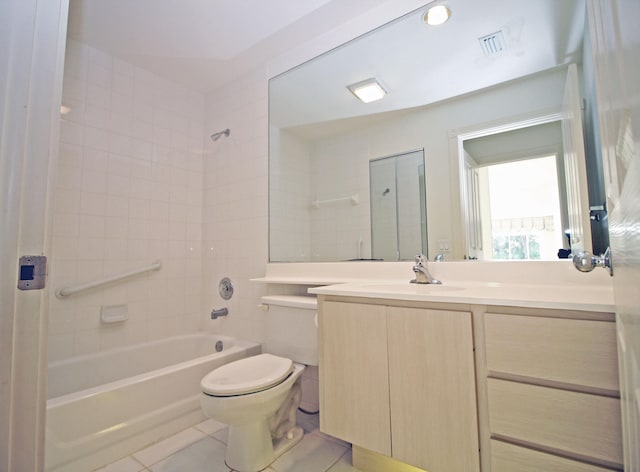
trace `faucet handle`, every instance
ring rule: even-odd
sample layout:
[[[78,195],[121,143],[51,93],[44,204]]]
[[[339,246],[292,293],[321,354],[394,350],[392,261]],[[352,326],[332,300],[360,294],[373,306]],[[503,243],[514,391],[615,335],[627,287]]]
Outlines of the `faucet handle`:
[[[426,266],[427,264],[427,260],[426,258],[422,253],[418,253],[415,257],[415,261],[416,265],[422,266]]]

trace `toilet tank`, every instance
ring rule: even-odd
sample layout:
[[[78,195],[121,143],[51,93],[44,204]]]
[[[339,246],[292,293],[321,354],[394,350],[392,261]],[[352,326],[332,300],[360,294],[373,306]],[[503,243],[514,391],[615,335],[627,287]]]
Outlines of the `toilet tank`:
[[[271,295],[260,298],[266,311],[264,352],[289,358],[295,362],[307,365],[318,365],[317,334],[317,298],[308,296]]]

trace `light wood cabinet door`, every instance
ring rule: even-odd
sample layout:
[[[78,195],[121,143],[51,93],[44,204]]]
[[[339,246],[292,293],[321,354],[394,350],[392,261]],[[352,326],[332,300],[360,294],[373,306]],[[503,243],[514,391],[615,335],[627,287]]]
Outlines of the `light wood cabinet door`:
[[[399,460],[433,472],[469,472],[479,470],[479,454],[471,313],[465,312],[426,309],[387,307],[387,315],[391,416],[392,456]]]
[[[391,445],[386,311],[385,306],[325,301],[319,306],[319,358],[320,392],[320,425],[323,432],[385,455],[391,455]]]

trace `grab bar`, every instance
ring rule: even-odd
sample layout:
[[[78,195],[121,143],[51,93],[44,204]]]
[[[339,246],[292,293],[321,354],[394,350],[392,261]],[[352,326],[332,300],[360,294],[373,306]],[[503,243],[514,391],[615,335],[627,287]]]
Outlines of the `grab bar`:
[[[73,286],[69,286],[58,289],[55,293],[56,297],[61,298],[67,297],[74,294],[97,287],[115,282],[132,277],[133,276],[147,272],[160,269],[161,267],[161,261],[157,260],[148,266],[132,270],[128,272],[121,274],[106,277],[103,279]]]

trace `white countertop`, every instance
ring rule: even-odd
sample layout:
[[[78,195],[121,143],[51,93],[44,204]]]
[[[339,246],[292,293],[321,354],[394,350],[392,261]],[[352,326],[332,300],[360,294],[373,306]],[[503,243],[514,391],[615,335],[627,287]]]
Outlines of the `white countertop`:
[[[338,284],[320,287],[309,288],[308,292],[319,295],[329,295],[415,301],[456,303],[511,306],[537,308],[580,310],[599,312],[614,312],[613,292],[610,285],[603,286],[520,284],[489,282],[452,282],[439,285],[425,285],[408,283],[407,279],[382,281],[376,280],[361,282]]]
[[[569,260],[559,261],[451,261],[429,263],[429,269],[432,275],[444,283],[440,286],[410,284],[409,280],[415,277],[412,270],[413,262],[371,262],[319,263],[271,263],[267,265],[265,277],[252,280],[261,283],[295,285],[306,285],[310,294],[334,295],[399,300],[512,306],[538,308],[579,310],[614,313],[613,288],[612,280],[607,271],[600,268],[588,273],[578,272]]]

